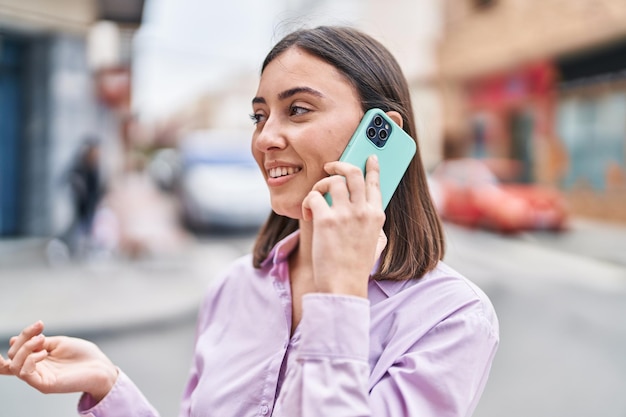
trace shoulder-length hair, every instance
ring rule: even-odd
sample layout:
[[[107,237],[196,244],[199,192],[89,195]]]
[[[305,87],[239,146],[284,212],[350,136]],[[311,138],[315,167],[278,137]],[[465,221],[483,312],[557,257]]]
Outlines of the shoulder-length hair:
[[[403,128],[417,143],[417,151],[407,171],[386,208],[386,219],[383,229],[388,239],[387,245],[382,253],[378,269],[372,278],[380,280],[402,280],[420,277],[435,266],[444,256],[444,236],[441,223],[430,197],[425,171],[421,157],[408,85],[399,64],[387,49],[373,38],[355,29],[347,27],[324,26],[311,29],[299,30],[288,35],[278,42],[265,58],[261,70],[261,74],[270,62],[290,48],[299,48],[334,66],[356,88],[364,112],[372,108],[379,108],[384,111],[397,111],[403,118]],[[298,229],[298,221],[272,212],[260,231],[253,250],[253,264],[258,268],[278,241]]]

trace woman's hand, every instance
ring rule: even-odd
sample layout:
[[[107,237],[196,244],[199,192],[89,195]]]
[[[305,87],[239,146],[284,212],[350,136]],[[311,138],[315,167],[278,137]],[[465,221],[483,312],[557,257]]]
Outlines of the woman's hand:
[[[39,321],[26,328],[17,336],[11,337],[7,360],[0,357],[0,374],[16,376],[43,393],[56,393],[85,392],[90,394],[96,401],[100,401],[111,389],[117,378],[117,368],[96,345],[91,342],[81,339],[62,336],[52,337],[43,336],[43,323]]]
[[[313,272],[318,291],[345,294],[367,297],[367,285],[371,269],[386,244],[386,238],[382,230],[385,219],[379,183],[379,165],[376,157],[372,156],[367,161],[365,179],[359,168],[345,162],[332,162],[326,164],[325,169],[331,176],[319,181],[303,202],[303,220],[313,222],[312,251]],[[331,193],[333,203],[330,207],[323,196],[327,192]]]

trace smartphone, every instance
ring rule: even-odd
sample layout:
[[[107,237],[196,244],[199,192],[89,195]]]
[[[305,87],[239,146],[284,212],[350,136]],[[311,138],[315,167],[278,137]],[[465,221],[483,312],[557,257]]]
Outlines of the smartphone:
[[[378,157],[380,170],[380,184],[383,210],[386,208],[398,185],[416,152],[416,143],[405,131],[388,117],[384,111],[374,108],[366,112],[342,154],[339,160],[347,162],[359,167],[365,176],[365,167],[368,157],[375,153]],[[332,204],[331,196],[328,192],[325,196],[328,203]]]

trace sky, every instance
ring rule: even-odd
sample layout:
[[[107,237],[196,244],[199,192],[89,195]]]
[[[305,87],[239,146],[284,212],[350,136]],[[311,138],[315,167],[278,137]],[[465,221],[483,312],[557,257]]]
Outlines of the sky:
[[[357,17],[358,0],[343,0],[308,2],[297,0],[235,0],[223,1],[191,0],[146,0],[144,12],[144,20],[134,39],[133,46],[133,107],[140,117],[145,119],[158,118],[187,102],[201,91],[205,92],[217,89],[232,76],[248,73],[257,73],[263,58],[276,41],[295,26],[319,22],[350,23]]]

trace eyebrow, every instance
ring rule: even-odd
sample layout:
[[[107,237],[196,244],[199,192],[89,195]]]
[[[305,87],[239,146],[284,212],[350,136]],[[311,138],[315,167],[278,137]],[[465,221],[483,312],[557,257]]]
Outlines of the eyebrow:
[[[323,98],[324,96],[322,93],[312,88],[303,86],[301,87],[295,87],[284,91],[278,94],[278,100],[284,100],[293,96],[300,93],[304,93],[312,95],[318,97]],[[252,100],[252,104],[256,104],[258,103],[265,104],[266,100],[262,97],[254,97]]]

